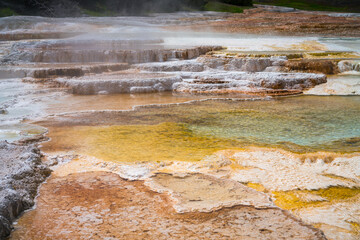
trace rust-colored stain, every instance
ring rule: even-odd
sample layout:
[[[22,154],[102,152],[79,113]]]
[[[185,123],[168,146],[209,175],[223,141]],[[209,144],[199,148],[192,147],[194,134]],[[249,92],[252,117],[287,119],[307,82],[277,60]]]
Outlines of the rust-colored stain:
[[[325,239],[320,231],[304,225],[280,209],[260,209],[239,206],[208,213],[202,213],[198,212],[181,214],[175,212],[167,195],[153,192],[143,185],[143,181],[127,181],[115,174],[103,172],[89,172],[85,173],[74,174],[63,177],[52,177],[42,186],[38,200],[36,210],[27,213],[20,219],[15,231],[10,239],[151,239],[288,239],[292,238],[303,239]]]
[[[233,14],[226,18],[222,21],[206,22],[206,24],[196,24],[196,22],[187,26],[170,26],[165,28],[172,29],[187,29],[205,31],[213,31],[235,33],[275,34],[298,36],[310,35],[325,36],[344,36],[353,37],[360,36],[360,32],[358,30],[360,26],[360,22],[359,18],[353,17],[340,17],[330,16],[322,13],[306,12],[297,12],[283,13],[266,11],[261,8],[250,9],[244,10],[244,14]]]

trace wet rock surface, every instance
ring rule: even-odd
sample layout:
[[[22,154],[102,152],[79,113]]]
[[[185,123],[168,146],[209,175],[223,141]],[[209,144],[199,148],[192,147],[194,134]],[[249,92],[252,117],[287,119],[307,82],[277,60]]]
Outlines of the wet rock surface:
[[[41,155],[39,149],[33,145],[21,146],[11,144],[4,142],[0,142],[0,159],[1,163],[0,168],[0,239],[3,239],[10,234],[12,227],[12,221],[20,215],[24,211],[30,208],[34,205],[34,201],[39,185],[49,176],[51,171],[46,165],[41,162]]]
[[[59,177],[53,176],[42,187],[36,210],[26,213],[20,221],[21,226],[13,234],[11,239],[41,239],[45,238],[58,239],[74,238],[89,239],[102,239],[106,238],[115,239],[167,239],[171,238],[182,239],[232,239],[236,238],[253,239],[326,239],[322,233],[296,220],[285,212],[276,208],[257,209],[253,207],[238,206],[209,213],[194,212],[181,214],[175,212],[172,206],[172,202],[167,195],[154,192],[145,186],[142,181],[127,181],[114,174],[102,172],[88,172]],[[46,217],[47,221],[42,221]]]

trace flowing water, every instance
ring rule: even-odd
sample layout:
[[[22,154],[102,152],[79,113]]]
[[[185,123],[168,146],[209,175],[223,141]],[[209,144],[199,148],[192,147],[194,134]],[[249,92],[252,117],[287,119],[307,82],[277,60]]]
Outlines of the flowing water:
[[[34,85],[24,83],[19,79],[0,79],[0,109],[2,112],[0,116],[0,140],[4,140],[11,141],[18,140],[24,137],[29,137],[46,132],[46,129],[42,128],[42,127],[24,123],[23,121],[29,119],[34,118],[44,112],[42,98],[47,95]]]

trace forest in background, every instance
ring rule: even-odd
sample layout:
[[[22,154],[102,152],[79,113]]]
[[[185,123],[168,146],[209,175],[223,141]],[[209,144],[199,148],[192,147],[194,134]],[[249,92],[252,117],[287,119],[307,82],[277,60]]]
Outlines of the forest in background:
[[[253,0],[253,4],[265,4],[281,6],[290,7],[303,10],[322,11],[348,12],[360,12],[360,0]]]
[[[215,11],[241,13],[244,9],[252,6],[252,4],[267,4],[291,7],[306,10],[332,11],[347,12],[360,12],[360,0],[0,0],[0,17],[15,15],[32,15],[54,17],[69,17],[92,16],[112,16],[135,15],[145,15],[158,12],[193,11]]]

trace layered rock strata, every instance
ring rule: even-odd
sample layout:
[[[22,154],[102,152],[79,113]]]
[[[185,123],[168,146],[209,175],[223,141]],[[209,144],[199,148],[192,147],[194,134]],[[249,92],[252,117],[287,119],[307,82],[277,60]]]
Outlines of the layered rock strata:
[[[302,90],[313,87],[319,84],[327,82],[325,75],[300,73],[279,73],[265,72],[261,73],[231,72],[217,72],[210,74],[188,74],[184,73],[183,76],[184,81],[174,85],[174,91],[201,94],[215,94],[238,93],[264,94],[277,95],[282,93],[287,94],[301,93]]]
[[[76,36],[81,34],[82,33],[70,32],[35,32],[31,31],[27,32],[19,31],[7,31],[9,32],[4,32],[0,33],[0,40],[3,41],[15,41],[27,39],[55,39],[60,38],[58,39],[64,38],[68,38]]]
[[[60,86],[69,88],[72,94],[78,94],[89,95],[92,94],[102,94],[125,93],[138,93],[172,91],[174,83],[182,81],[180,77],[174,75],[149,73],[116,72],[105,75],[99,75],[87,76],[82,78],[66,79],[57,79],[56,81]]]
[[[41,162],[41,155],[39,149],[32,145],[22,146],[10,144],[6,142],[0,142],[0,171],[0,239],[3,239],[10,234],[12,227],[12,221],[24,211],[30,208],[34,205],[34,199],[37,193],[38,186],[49,176],[51,171],[46,165]]]
[[[74,50],[62,49],[54,49],[33,51],[37,49],[24,50],[20,49],[15,49],[8,55],[3,57],[2,62],[14,62],[21,61],[25,62],[52,63],[79,63],[94,62],[129,63],[160,62],[175,59],[183,59],[183,60],[195,58],[208,52],[214,50],[218,50],[222,47],[204,46],[202,47],[197,47],[181,49],[147,49],[133,50],[127,49],[123,50],[119,49],[113,50],[106,50],[90,49],[86,50],[78,49]]]
[[[10,66],[6,66],[0,67],[0,78],[26,78],[45,79],[49,79],[59,77],[80,77],[86,74],[90,74],[124,70],[129,68],[129,65],[126,63],[97,63],[77,64],[59,63],[55,64],[43,63],[41,64],[22,64]]]
[[[286,58],[282,57],[260,58],[226,58],[218,57],[205,56],[192,60],[145,63],[132,66],[133,70],[103,75],[95,75],[69,79],[56,79],[55,81],[61,85],[70,88],[72,93],[81,94],[153,92],[160,91],[172,91],[186,93],[209,94],[250,94],[283,95],[300,93],[304,90],[326,82],[326,76],[321,74],[301,73],[281,73],[276,71],[285,68]]]

